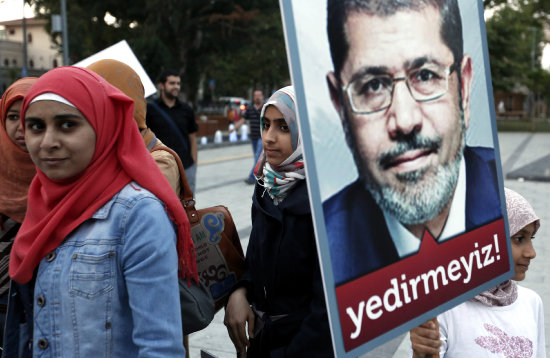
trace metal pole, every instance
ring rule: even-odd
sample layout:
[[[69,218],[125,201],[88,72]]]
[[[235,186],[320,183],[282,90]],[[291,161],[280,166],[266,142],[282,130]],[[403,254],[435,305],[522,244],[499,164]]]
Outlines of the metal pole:
[[[536,28],[533,32],[533,37],[531,53],[531,69],[534,70],[535,68],[535,55],[536,37]]]
[[[61,0],[61,6],[62,26],[62,30],[63,52],[63,65],[68,66],[66,65],[70,65],[69,59],[69,55],[68,32],[67,19],[66,4],[66,0]]]
[[[534,27],[528,27],[527,29],[533,33],[532,39],[531,56],[531,70],[534,71],[535,69],[535,57],[536,39],[537,29]],[[531,120],[535,119],[534,118],[535,113],[535,95],[531,88],[529,91],[529,112]]]
[[[21,77],[26,77],[28,76],[27,65],[28,60],[27,49],[27,29],[26,25],[25,8],[25,0],[23,0],[23,15],[22,19],[23,41],[23,62],[21,70]]]
[[[533,27],[528,27],[527,29],[533,33],[532,38],[531,57],[531,69],[534,70],[535,68],[535,58],[536,42],[537,28]]]

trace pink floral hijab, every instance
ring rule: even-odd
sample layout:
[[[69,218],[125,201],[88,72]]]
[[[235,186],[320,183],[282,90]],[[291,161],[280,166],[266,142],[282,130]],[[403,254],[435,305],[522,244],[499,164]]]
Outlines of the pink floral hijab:
[[[505,192],[506,203],[509,227],[509,232],[511,237],[517,233],[523,228],[531,223],[535,223],[535,228],[534,235],[540,227],[540,220],[532,207],[525,198],[516,192],[508,188],[504,188]],[[507,280],[499,285],[476,296],[471,300],[478,301],[487,306],[506,306],[512,304],[517,298],[517,286],[515,282],[511,280]]]
[[[508,188],[504,188],[505,190],[506,204],[508,215],[510,237],[514,235],[527,225],[534,223],[535,225],[535,229],[534,233],[535,235],[540,226],[540,220],[531,205],[527,201],[526,199],[516,192]]]

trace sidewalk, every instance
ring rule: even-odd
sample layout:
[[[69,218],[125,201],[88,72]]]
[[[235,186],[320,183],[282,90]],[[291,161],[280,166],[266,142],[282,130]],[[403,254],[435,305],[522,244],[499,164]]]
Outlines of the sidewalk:
[[[550,133],[500,133],[499,138],[501,160],[504,176],[511,174],[514,179],[504,179],[504,185],[522,194],[532,205],[541,219],[541,227],[536,237],[535,246],[537,257],[531,265],[526,279],[521,284],[536,291],[542,298],[545,309],[546,350],[550,353],[550,283],[545,274],[550,272],[550,182],[538,182],[525,180],[534,171],[550,176]],[[197,178],[197,208],[222,204],[228,206],[231,211],[245,251],[251,229],[250,220],[251,197],[253,190],[253,185],[246,185],[244,181],[253,165],[252,152],[250,144],[245,143],[235,145],[211,148],[201,148],[199,152],[199,164]],[[236,353],[223,324],[223,310],[221,310],[207,328],[190,336],[190,357],[195,358],[200,357],[200,349],[204,349],[220,358],[234,358]],[[389,342],[363,357],[390,358],[410,358],[408,336],[404,336]],[[527,166],[535,162],[537,166]]]

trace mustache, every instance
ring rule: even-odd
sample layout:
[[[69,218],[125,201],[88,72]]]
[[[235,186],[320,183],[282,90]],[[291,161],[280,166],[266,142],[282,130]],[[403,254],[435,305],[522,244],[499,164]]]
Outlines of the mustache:
[[[408,151],[422,149],[420,150],[433,151],[437,151],[441,146],[442,138],[431,138],[418,133],[414,133],[406,138],[401,138],[394,147],[379,155],[378,160],[377,160],[380,167],[385,168],[389,167],[396,157],[400,156]]]

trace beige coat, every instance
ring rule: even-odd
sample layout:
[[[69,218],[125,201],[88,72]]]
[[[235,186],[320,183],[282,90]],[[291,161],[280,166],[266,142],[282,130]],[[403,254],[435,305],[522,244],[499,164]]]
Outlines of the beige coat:
[[[175,158],[169,153],[163,150],[158,150],[151,153],[152,156],[172,188],[176,193],[179,197],[181,191],[180,176],[178,166]],[[157,142],[153,148],[164,146],[162,142],[157,138]]]

